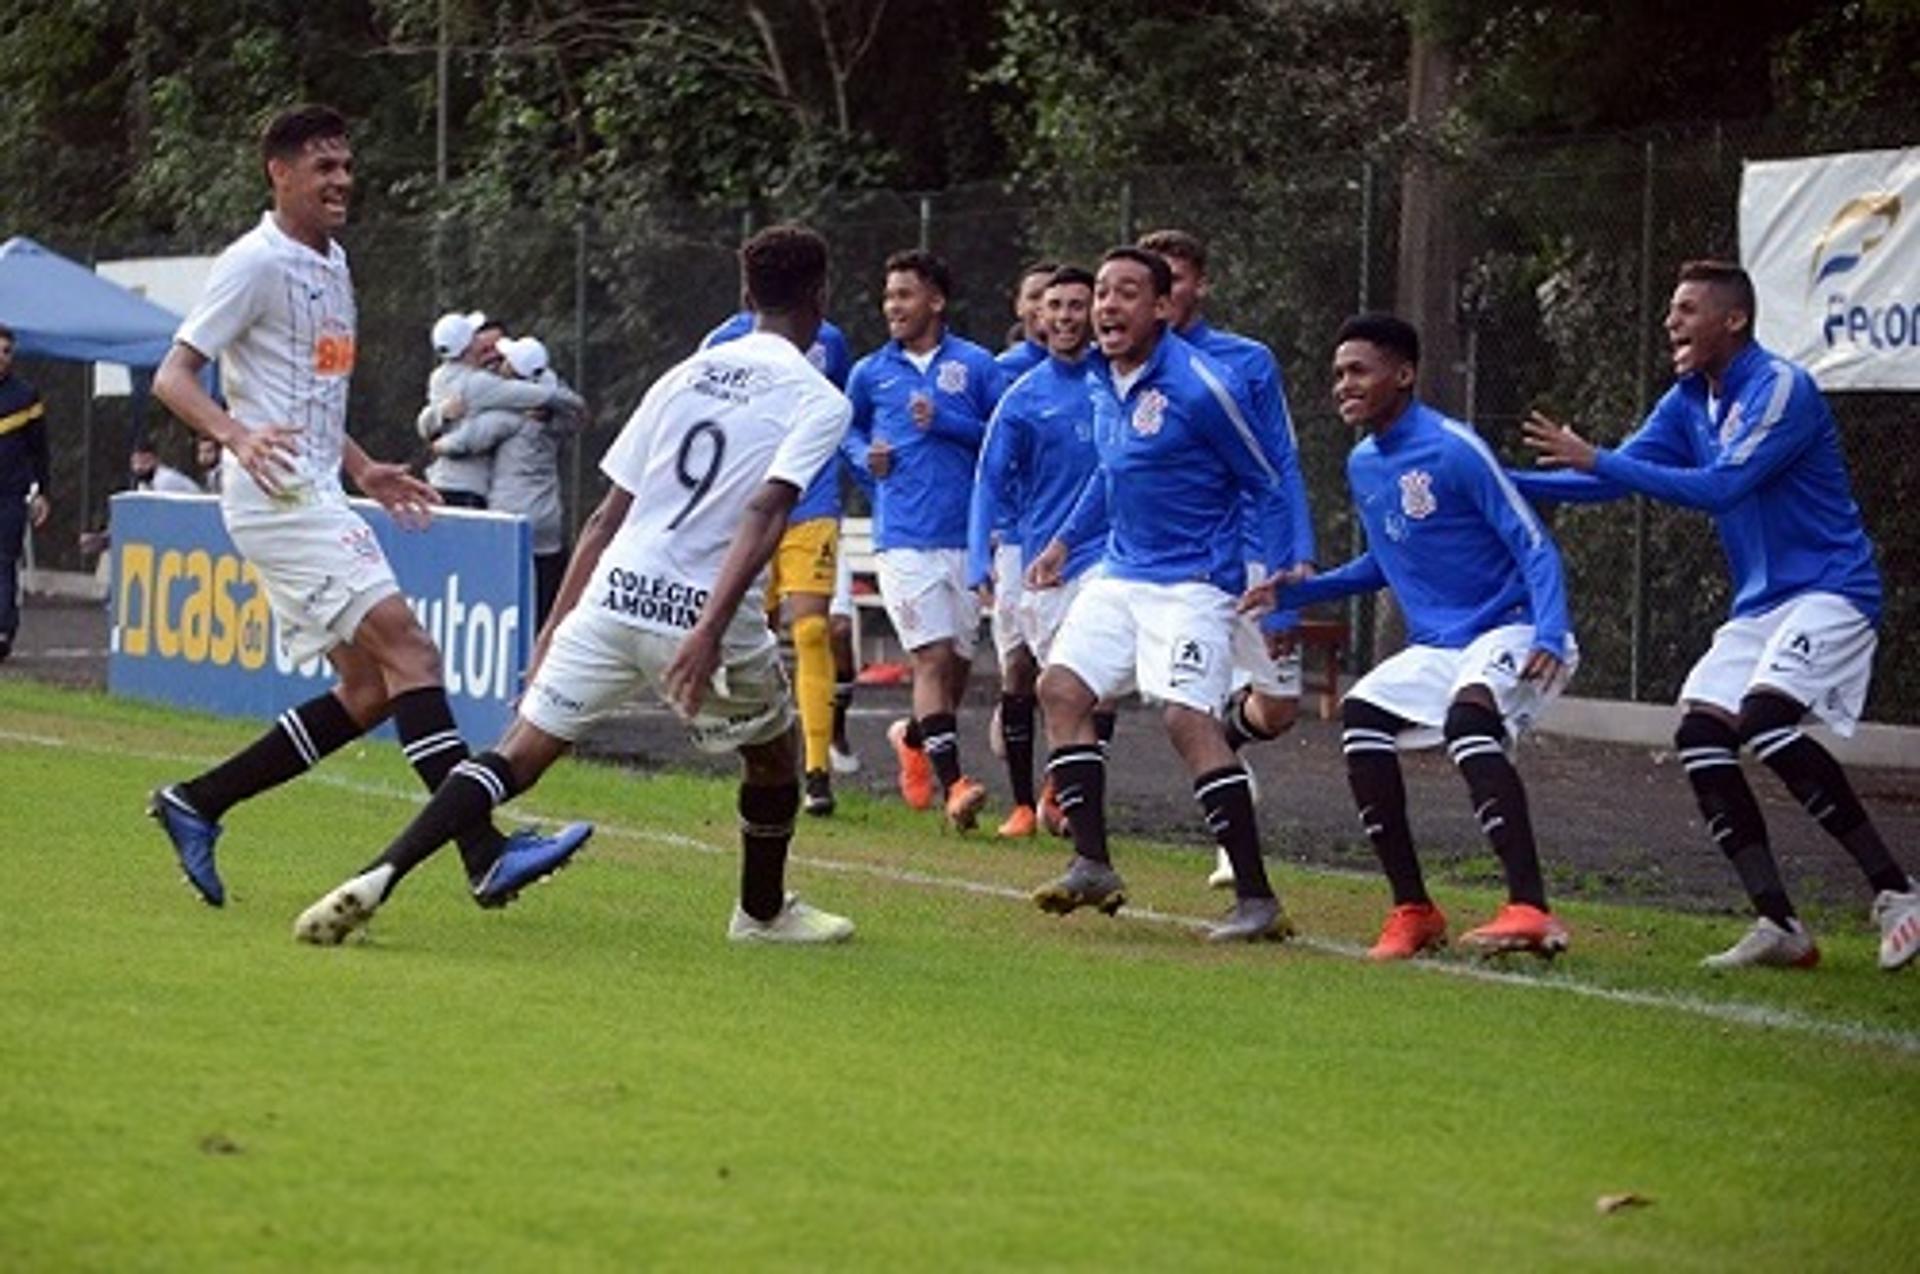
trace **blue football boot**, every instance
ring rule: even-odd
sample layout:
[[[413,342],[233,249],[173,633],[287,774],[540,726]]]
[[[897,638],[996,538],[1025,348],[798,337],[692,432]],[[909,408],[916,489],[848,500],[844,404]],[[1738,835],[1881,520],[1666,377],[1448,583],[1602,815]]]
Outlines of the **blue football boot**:
[[[162,826],[170,840],[188,883],[209,906],[224,906],[225,894],[223,884],[216,870],[214,848],[222,830],[218,823],[205,818],[192,808],[174,784],[151,793],[147,813]]]
[[[522,889],[545,879],[567,865],[574,854],[586,843],[594,830],[591,824],[578,822],[568,825],[552,836],[542,836],[530,829],[521,829],[508,836],[498,857],[472,886],[473,899],[483,908],[502,908],[515,899]]]

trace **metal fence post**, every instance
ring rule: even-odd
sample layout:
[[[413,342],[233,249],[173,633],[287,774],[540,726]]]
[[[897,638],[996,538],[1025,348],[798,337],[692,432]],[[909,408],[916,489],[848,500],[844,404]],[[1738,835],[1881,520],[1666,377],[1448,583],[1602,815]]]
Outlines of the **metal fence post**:
[[[1649,334],[1652,322],[1652,272],[1655,159],[1655,142],[1650,139],[1645,143],[1641,213],[1638,311],[1637,315],[1636,400],[1638,413],[1643,417],[1647,410],[1651,379]],[[1648,603],[1646,569],[1646,543],[1648,535],[1648,511],[1645,496],[1633,497],[1632,532],[1632,601],[1630,630],[1629,701],[1642,699],[1648,643]]]
[[[1356,312],[1366,312],[1372,305],[1372,274],[1371,227],[1374,216],[1374,169],[1369,158],[1361,158],[1360,207],[1357,234],[1358,251]],[[1353,595],[1346,602],[1349,636],[1348,665],[1358,671],[1370,664],[1374,645],[1372,629],[1373,604],[1371,595]],[[1364,550],[1364,538],[1357,510],[1350,519],[1348,560],[1359,557]]]
[[[1131,177],[1122,181],[1120,192],[1119,218],[1118,223],[1119,236],[1117,241],[1121,243],[1132,243],[1134,236],[1133,228],[1134,220],[1134,189]]]
[[[580,214],[575,223],[574,317],[575,348],[573,388],[584,398],[589,396],[588,373],[587,257],[588,239],[586,217]],[[570,488],[568,495],[568,522],[576,540],[580,529],[585,446],[583,430],[571,437]],[[587,424],[590,429],[592,421],[590,415]]]
[[[923,251],[931,249],[932,199],[931,194],[922,194],[919,198],[918,246]]]

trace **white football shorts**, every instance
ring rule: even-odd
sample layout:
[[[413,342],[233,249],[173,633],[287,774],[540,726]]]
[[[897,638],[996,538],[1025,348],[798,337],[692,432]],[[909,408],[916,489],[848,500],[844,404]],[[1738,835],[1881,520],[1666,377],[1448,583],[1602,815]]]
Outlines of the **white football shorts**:
[[[1711,646],[1691,670],[1679,694],[1680,702],[1700,701],[1737,714],[1741,700],[1755,688],[1770,687],[1795,699],[1842,737],[1853,735],[1868,692],[1878,635],[1868,618],[1845,598],[1829,593],[1808,593],[1789,600],[1760,615],[1728,620],[1716,630]]]
[[[1413,722],[1417,727],[1398,736],[1400,749],[1430,748],[1444,742],[1442,730],[1448,710],[1461,690],[1473,685],[1485,685],[1491,692],[1512,741],[1529,731],[1546,705],[1561,694],[1578,665],[1578,649],[1570,634],[1567,658],[1558,675],[1546,684],[1519,677],[1533,648],[1534,628],[1529,624],[1513,624],[1489,630],[1461,649],[1411,645],[1377,665],[1351,687],[1346,697],[1362,700]]]
[[[979,606],[975,594],[965,586],[965,551],[961,549],[890,549],[877,554],[877,576],[884,606],[905,650],[910,652],[940,641],[951,641],[960,658],[971,661],[978,638]]]
[[[851,555],[843,549],[836,553],[836,575],[835,588],[829,604],[829,615],[852,620],[854,613],[854,605],[852,588],[853,574]]]
[[[1245,687],[1265,697],[1298,699],[1302,691],[1302,662],[1297,648],[1285,656],[1276,658],[1268,654],[1265,635],[1261,630],[1259,617],[1243,614],[1237,616],[1232,637],[1233,678],[1231,687],[1235,692]],[[1252,587],[1264,581],[1267,573],[1263,563],[1248,562],[1246,586]]]
[[[612,617],[598,606],[578,606],[567,615],[553,635],[546,656],[518,704],[518,715],[551,736],[575,743],[593,722],[627,702],[639,687],[650,684],[658,694],[663,676],[680,644],[681,636],[640,628]],[[723,661],[695,717],[686,723],[692,742],[703,751],[722,753],[744,746],[769,742],[791,729],[795,719],[788,680],[773,635],[763,622],[729,627]]]
[[[1072,602],[1052,642],[1048,663],[1068,668],[1101,700],[1114,698],[1131,690],[1218,717],[1222,713],[1232,677],[1231,638],[1236,598],[1204,581],[1159,583],[1098,576],[1088,579]]]
[[[1017,610],[1017,622],[1022,639],[1040,665],[1045,666],[1050,660],[1055,641],[1073,602],[1088,581],[1096,577],[1098,566],[1084,571],[1057,587],[1041,589],[1023,588]]]
[[[345,503],[321,502],[292,507],[258,510],[223,510],[226,529],[236,548],[258,571],[287,656],[297,664],[352,640],[362,619],[377,603],[400,591],[392,570],[370,525]]]
[[[1002,543],[995,548],[992,563],[993,605],[991,613],[991,625],[996,652],[1003,667],[1012,652],[1028,642],[1021,624],[1019,608],[1023,591],[1023,555],[1019,545]]]

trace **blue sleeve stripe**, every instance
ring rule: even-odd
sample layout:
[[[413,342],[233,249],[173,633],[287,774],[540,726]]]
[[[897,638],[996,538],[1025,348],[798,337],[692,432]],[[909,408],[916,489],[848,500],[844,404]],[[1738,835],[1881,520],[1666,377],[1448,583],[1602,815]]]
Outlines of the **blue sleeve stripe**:
[[[1539,547],[1543,538],[1543,530],[1531,506],[1507,476],[1504,469],[1481,437],[1469,427],[1449,419],[1441,419],[1443,428],[1466,443],[1482,461],[1496,486],[1528,533],[1530,547]]]
[[[1784,415],[1794,384],[1791,368],[1778,359],[1769,364],[1775,379],[1772,394],[1761,420],[1740,444],[1728,455],[1728,463],[1736,467],[1747,462]]]
[[[1204,363],[1194,360],[1189,365],[1223,410],[1269,483],[1277,483],[1279,479],[1233,396]]]

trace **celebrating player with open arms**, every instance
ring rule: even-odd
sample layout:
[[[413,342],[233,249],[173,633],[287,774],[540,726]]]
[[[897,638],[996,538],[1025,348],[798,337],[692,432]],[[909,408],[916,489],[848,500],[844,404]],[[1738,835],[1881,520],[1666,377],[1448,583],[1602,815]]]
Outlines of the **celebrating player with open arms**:
[[[1738,764],[1743,744],[1776,773],[1819,824],[1854,858],[1875,895],[1871,913],[1881,932],[1879,965],[1896,970],[1920,955],[1920,886],[1895,862],[1835,757],[1799,727],[1810,713],[1844,736],[1852,733],[1868,691],[1881,599],[1880,580],[1851,488],[1834,418],[1808,372],[1762,348],[1754,339],[1755,296],[1749,275],[1731,262],[1695,261],[1682,266],[1665,322],[1677,379],[1639,428],[1615,449],[1595,447],[1574,431],[1536,412],[1525,430],[1541,461],[1573,472],[1513,475],[1526,494],[1544,500],[1605,500],[1634,492],[1708,513],[1715,522],[1735,585],[1732,612],[1682,686],[1675,744],[1710,833],[1733,866],[1757,913],[1754,925],[1734,946],[1705,960],[1709,966],[1813,966],[1819,950],[1792,908],[1772,855],[1762,814]]]
[[[1339,330],[1334,358],[1334,398],[1341,421],[1366,433],[1348,457],[1348,479],[1369,548],[1333,572],[1296,582],[1271,581],[1248,591],[1246,609],[1294,608],[1388,586],[1405,614],[1409,645],[1361,677],[1342,701],[1343,749],[1351,788],[1364,826],[1391,886],[1394,906],[1369,956],[1377,960],[1409,958],[1445,942],[1446,918],[1429,897],[1413,846],[1397,749],[1445,742],[1506,876],[1509,900],[1492,921],[1461,936],[1462,944],[1487,953],[1521,950],[1550,956],[1566,948],[1568,931],[1548,909],[1525,790],[1505,748],[1563,687],[1576,661],[1560,559],[1551,537],[1475,432],[1414,398],[1420,344],[1412,326],[1389,314],[1350,318]]]
[[[404,524],[423,524],[438,494],[399,465],[374,462],[345,431],[348,386],[355,359],[355,305],[346,256],[331,235],[344,224],[353,183],[353,158],[343,117],[325,106],[303,106],[277,115],[262,135],[262,155],[274,205],[258,225],[223,251],[154,380],[154,392],[175,414],[223,448],[222,517],[235,546],[258,572],[288,653],[296,662],[324,652],[340,679],[330,691],[286,711],[262,738],[209,771],[154,792],[150,812],[164,828],[191,885],[212,906],[226,901],[214,854],[222,815],[238,803],[296,776],[391,715],[408,761],[431,790],[468,756],[446,699],[439,653],[402,595],[373,532],[346,501],[341,472]],[[577,828],[551,840],[520,833],[503,841],[484,818],[463,829],[459,847],[474,896],[484,906],[499,906],[563,861],[585,833]],[[220,358],[230,405],[224,408],[200,386],[199,372]]]

